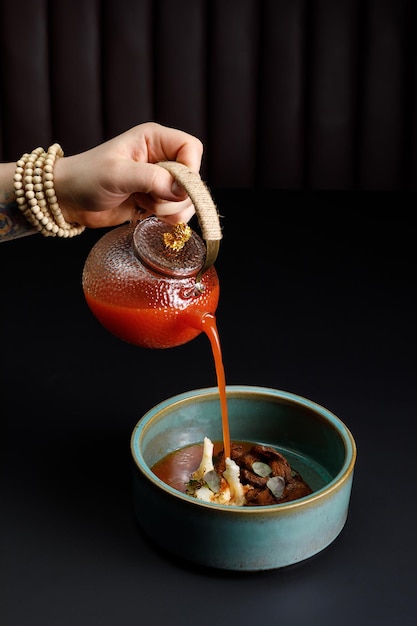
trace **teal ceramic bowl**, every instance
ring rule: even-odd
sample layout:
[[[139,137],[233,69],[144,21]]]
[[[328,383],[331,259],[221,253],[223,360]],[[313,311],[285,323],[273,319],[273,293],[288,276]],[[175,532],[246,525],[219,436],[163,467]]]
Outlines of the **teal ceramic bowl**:
[[[267,506],[230,506],[203,502],[168,486],[152,472],[154,464],[169,453],[189,445],[202,442],[206,435],[213,441],[222,440],[221,412],[217,388],[198,389],[170,398],[151,409],[138,422],[131,436],[131,451],[133,458],[133,498],[135,515],[144,532],[163,549],[183,559],[205,566],[227,570],[256,571],[281,568],[306,560],[329,546],[341,532],[347,519],[356,455],[356,445],[351,433],[341,420],[325,408],[303,397],[274,389],[251,386],[227,386],[227,399],[231,440],[265,444],[276,447],[312,488],[312,494],[291,502]]]

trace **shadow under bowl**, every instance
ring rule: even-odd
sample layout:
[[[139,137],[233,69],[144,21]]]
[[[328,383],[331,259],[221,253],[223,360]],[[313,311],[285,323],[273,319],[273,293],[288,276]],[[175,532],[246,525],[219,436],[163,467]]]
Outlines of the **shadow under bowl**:
[[[229,570],[252,571],[275,569],[298,563],[320,552],[335,540],[342,530],[347,518],[356,458],[356,446],[352,434],[340,419],[323,407],[298,395],[269,388],[250,386],[227,386],[227,403],[231,441],[257,443],[273,446],[286,457],[292,468],[299,472],[312,489],[312,494],[294,501],[270,506],[232,506],[207,503],[174,489],[156,476],[151,468],[166,455],[189,445],[203,442],[204,436],[216,441],[222,441],[222,424],[218,387],[190,391],[168,399],[148,411],[138,422],[131,436],[131,451],[133,459],[133,504],[136,517],[141,527],[160,547],[183,559],[206,566]]]

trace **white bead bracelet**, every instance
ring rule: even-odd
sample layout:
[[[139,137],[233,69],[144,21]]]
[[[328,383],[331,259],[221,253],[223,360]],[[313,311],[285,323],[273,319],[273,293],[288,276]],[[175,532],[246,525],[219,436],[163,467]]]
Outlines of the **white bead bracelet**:
[[[35,229],[45,236],[54,236],[68,238],[81,234],[85,230],[85,226],[66,222],[59,206],[54,187],[54,166],[56,159],[64,156],[61,146],[56,143],[49,147],[47,153],[40,146],[29,154],[25,153],[17,162],[14,177],[14,187],[17,205],[25,217]]]

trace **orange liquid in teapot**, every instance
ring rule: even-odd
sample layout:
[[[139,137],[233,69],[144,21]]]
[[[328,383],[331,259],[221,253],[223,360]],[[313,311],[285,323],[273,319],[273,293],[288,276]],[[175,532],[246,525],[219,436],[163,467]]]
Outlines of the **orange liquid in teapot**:
[[[216,310],[219,298],[219,286],[216,273],[214,268],[209,268],[202,277],[202,282],[205,289],[200,295],[189,295],[194,286],[194,279],[189,280],[189,292],[187,286],[177,289],[177,284],[184,285],[184,281],[171,280],[162,295],[157,290],[154,284],[149,283],[143,291],[143,304],[140,300],[140,294],[135,293],[131,301],[124,296],[123,302],[119,302],[115,290],[114,285],[110,286],[107,294],[105,287],[101,286],[100,297],[93,296],[88,290],[84,291],[86,301],[90,309],[103,327],[122,340],[140,347],[151,348],[168,348],[181,345],[193,339],[203,331],[189,322],[192,317],[199,318],[206,312],[212,312]],[[176,303],[174,307],[167,299],[169,298]]]

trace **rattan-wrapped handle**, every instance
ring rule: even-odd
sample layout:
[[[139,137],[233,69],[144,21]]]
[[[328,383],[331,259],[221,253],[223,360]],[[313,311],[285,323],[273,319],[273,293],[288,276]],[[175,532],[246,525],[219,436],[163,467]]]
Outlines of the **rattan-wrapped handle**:
[[[210,192],[198,173],[191,171],[187,166],[175,161],[163,161],[156,163],[161,167],[165,168],[186,191],[194,205],[202,236],[205,241],[207,250],[205,262],[197,277],[197,283],[202,275],[216,260],[222,235],[218,212]]]

